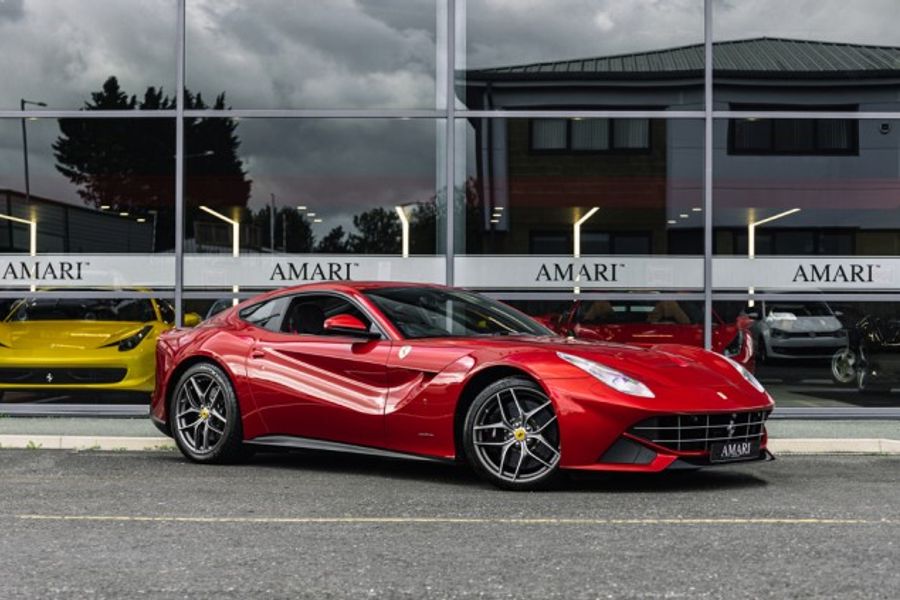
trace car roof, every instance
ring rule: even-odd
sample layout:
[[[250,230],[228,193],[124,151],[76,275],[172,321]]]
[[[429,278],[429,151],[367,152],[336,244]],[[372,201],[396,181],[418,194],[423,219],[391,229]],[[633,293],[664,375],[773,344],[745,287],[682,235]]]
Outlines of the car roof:
[[[278,292],[310,291],[317,290],[367,291],[377,289],[382,289],[410,287],[445,289],[451,289],[446,286],[436,284],[409,282],[383,281],[329,281],[303,284],[286,288],[281,288]]]
[[[424,283],[391,281],[327,281],[323,282],[306,283],[294,286],[280,288],[266,292],[252,298],[256,302],[278,296],[302,292],[327,291],[334,291],[348,293],[360,293],[372,290],[381,289],[412,288],[447,289],[454,289],[444,285]]]

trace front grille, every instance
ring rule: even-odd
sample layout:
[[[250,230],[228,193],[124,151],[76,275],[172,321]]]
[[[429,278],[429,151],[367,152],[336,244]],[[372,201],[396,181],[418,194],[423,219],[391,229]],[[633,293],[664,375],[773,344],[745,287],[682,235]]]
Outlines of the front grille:
[[[832,338],[841,338],[845,337],[843,334],[843,330],[839,330],[835,331],[815,332],[786,332],[771,336],[775,339],[783,338],[788,339],[809,339]]]
[[[707,451],[712,443],[720,442],[761,440],[764,434],[764,424],[769,415],[769,411],[752,411],[746,412],[704,414],[668,415],[653,417],[642,421],[628,430],[630,434],[671,450],[688,452]]]
[[[123,368],[0,368],[0,383],[41,386],[48,385],[75,385],[116,383],[123,380],[127,373],[127,369]]]
[[[813,357],[817,356],[824,357],[831,357],[836,350],[846,346],[841,342],[835,339],[835,344],[822,347],[810,346],[812,347],[796,347],[772,345],[772,351],[775,353],[802,357],[807,356]]]

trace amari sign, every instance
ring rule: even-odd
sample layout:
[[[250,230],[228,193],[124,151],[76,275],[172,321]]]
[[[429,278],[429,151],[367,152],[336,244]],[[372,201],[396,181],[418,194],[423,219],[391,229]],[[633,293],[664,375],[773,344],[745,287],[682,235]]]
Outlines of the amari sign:
[[[445,282],[446,262],[445,257],[437,256],[414,257],[325,255],[252,255],[237,257],[214,255],[186,255],[185,260],[185,287],[221,287],[234,285],[252,288],[268,288],[288,286],[311,282],[362,280],[397,281],[412,281],[426,283],[441,283]]]
[[[90,267],[90,262],[84,261],[58,260],[43,260],[35,258],[30,258],[26,260],[7,259],[0,262],[0,273],[2,273],[2,281],[8,283],[30,282],[39,283],[50,282],[56,284],[68,282],[83,282],[85,267]]]
[[[698,258],[617,256],[594,256],[577,258],[560,256],[552,257],[512,256],[460,256],[455,258],[455,283],[460,286],[487,289],[546,289],[571,290],[576,287],[583,290],[598,289],[628,290],[639,289],[703,289],[703,260]]]
[[[495,290],[609,290],[613,291],[654,290],[698,291],[703,289],[703,259],[698,257],[605,256],[571,257],[498,256],[456,256],[454,262],[456,286]],[[446,279],[446,259],[442,256],[426,256],[266,255],[233,256],[210,254],[193,254],[184,256],[185,288],[240,288],[267,289],[313,282],[363,280],[444,283]],[[835,257],[831,258],[788,257],[717,257],[713,259],[713,283],[716,290],[807,291],[900,290],[900,258]],[[108,254],[104,255],[42,255],[36,256],[0,255],[0,286],[7,289],[86,287],[173,289],[176,270],[175,256],[164,254]]]
[[[713,280],[715,288],[742,290],[753,288],[757,291],[766,290],[770,291],[869,290],[897,289],[900,285],[900,259],[890,258],[847,257],[821,258],[793,257],[737,258],[724,257],[713,259]]]

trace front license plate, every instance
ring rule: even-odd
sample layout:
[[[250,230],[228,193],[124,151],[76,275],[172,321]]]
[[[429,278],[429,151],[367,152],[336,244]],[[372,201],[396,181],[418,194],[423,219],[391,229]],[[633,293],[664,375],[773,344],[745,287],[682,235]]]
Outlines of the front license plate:
[[[760,453],[760,444],[757,439],[752,441],[741,441],[714,443],[710,447],[710,462],[727,462],[754,459],[759,457]]]

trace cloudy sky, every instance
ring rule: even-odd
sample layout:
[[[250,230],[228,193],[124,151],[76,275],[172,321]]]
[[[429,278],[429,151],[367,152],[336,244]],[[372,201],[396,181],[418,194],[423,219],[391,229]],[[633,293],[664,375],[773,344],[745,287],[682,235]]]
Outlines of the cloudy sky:
[[[243,108],[430,108],[440,105],[438,81],[442,81],[443,1],[427,0],[187,0],[187,87],[211,98],[224,90],[231,106]],[[79,108],[110,74],[118,77],[125,91],[140,94],[150,85],[174,89],[176,0],[0,0],[0,107],[16,110],[20,97],[43,101],[53,108]],[[346,222],[354,207],[372,207],[425,199],[434,192],[438,137],[433,123],[412,121],[300,122],[243,120],[238,129],[242,154],[253,183],[253,204],[259,206],[275,193],[286,202],[318,200],[333,213],[332,223]],[[703,0],[459,0],[460,67],[473,68],[641,51],[702,42]],[[896,0],[716,0],[716,39],[738,39],[765,35],[900,46]],[[58,132],[54,121],[29,122],[33,192],[78,203],[72,187],[54,171],[50,145]],[[18,120],[0,122],[0,187],[22,188],[21,130]]]

